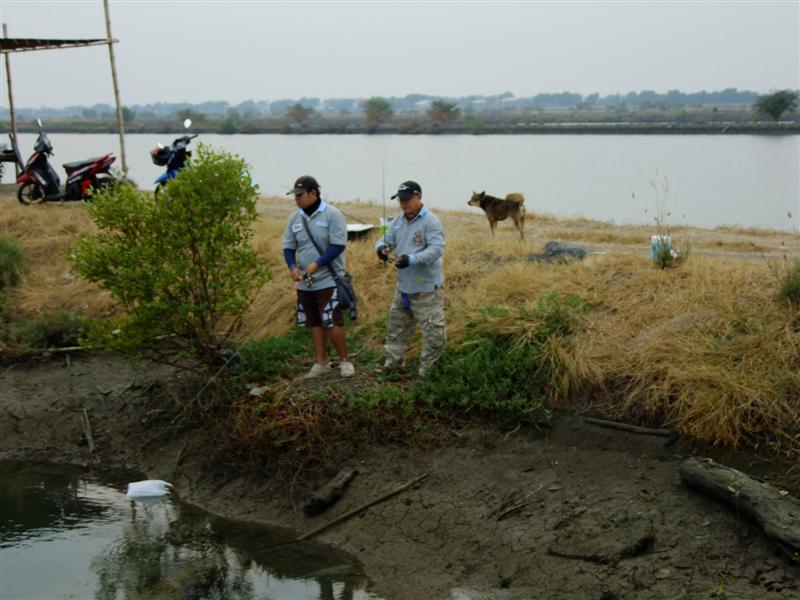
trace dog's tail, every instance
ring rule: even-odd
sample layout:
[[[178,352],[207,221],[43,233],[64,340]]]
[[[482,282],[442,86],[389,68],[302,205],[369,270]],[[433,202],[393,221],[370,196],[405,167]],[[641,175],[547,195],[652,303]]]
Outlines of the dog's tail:
[[[514,202],[520,204],[520,205],[524,204],[524,195],[521,193],[510,193],[505,197],[506,201]]]

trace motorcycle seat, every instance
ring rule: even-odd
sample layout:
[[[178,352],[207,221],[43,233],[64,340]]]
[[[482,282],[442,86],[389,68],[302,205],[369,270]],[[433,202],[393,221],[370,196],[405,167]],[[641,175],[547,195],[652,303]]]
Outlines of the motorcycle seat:
[[[86,166],[94,163],[105,157],[101,156],[92,158],[86,159],[63,164],[63,168],[67,171],[73,171]]]

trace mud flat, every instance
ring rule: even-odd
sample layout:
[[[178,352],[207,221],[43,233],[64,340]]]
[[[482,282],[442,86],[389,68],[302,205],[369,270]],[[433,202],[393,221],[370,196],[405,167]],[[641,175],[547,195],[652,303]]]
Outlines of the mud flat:
[[[243,472],[214,450],[214,434],[201,427],[183,427],[170,410],[174,396],[187,393],[190,385],[167,370],[144,365],[135,369],[115,356],[77,354],[29,364],[3,364],[0,373],[0,459],[22,459],[75,464],[94,469],[122,466],[138,469],[145,476],[173,480],[182,499],[227,517],[288,528],[287,538],[315,529],[416,477],[428,475],[422,482],[313,537],[318,541],[347,551],[361,561],[377,595],[391,600],[473,598],[792,598],[800,597],[800,568],[796,559],[785,555],[759,529],[729,509],[681,485],[677,471],[681,460],[704,450],[679,441],[666,447],[664,437],[640,435],[589,425],[579,416],[561,414],[545,432],[480,428],[458,431],[448,440],[428,447],[376,446],[364,448],[347,463],[359,472],[340,501],[321,516],[305,517],[302,502],[325,478],[275,481],[268,472]],[[778,483],[769,458],[749,454],[715,452],[714,459]],[[88,415],[95,451],[89,452],[83,408]]]

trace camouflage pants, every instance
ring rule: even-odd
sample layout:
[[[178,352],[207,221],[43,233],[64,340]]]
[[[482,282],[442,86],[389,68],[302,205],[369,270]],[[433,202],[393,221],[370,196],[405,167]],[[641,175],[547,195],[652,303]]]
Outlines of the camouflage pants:
[[[389,309],[387,338],[385,347],[386,355],[394,363],[403,363],[405,352],[413,335],[416,324],[420,325],[423,341],[423,346],[420,357],[420,371],[425,374],[443,352],[446,341],[446,334],[444,308],[444,293],[441,287],[429,293],[408,294],[409,304],[408,308],[404,310],[402,293],[397,288]]]

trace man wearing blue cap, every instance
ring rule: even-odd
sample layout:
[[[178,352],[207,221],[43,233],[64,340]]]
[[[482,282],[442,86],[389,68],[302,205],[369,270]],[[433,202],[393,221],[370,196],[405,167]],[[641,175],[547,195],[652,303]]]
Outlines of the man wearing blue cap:
[[[376,254],[384,262],[388,261],[390,252],[394,252],[397,278],[396,290],[389,309],[384,365],[378,368],[377,372],[387,372],[404,363],[404,356],[417,323],[420,327],[423,341],[418,373],[421,378],[426,377],[443,352],[446,340],[444,301],[443,255],[445,247],[445,236],[440,220],[422,204],[422,189],[416,181],[406,181],[400,185],[392,199],[398,199],[402,213],[392,220],[385,234],[375,245]]]

